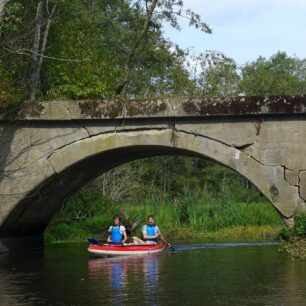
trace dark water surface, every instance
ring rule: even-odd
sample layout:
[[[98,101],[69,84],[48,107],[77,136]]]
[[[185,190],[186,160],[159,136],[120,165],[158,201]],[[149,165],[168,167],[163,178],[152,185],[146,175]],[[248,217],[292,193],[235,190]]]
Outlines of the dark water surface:
[[[176,245],[176,252],[134,257],[108,258],[96,258],[89,255],[86,249],[86,244],[75,244],[66,244],[48,245],[44,251],[37,251],[17,253],[13,255],[0,255],[0,305],[291,305],[306,305],[306,262],[292,261],[283,254],[278,252],[279,245],[259,244],[242,244],[232,243]]]

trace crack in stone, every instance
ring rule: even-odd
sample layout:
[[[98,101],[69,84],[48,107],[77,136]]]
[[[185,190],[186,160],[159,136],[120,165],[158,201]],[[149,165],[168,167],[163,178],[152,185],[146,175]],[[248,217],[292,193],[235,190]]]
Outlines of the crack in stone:
[[[242,145],[238,146],[234,146],[235,148],[243,152],[244,150],[252,146],[255,142],[251,142],[253,143],[249,143]]]
[[[301,173],[306,171],[306,170],[302,169],[303,170],[299,170],[298,175],[298,192],[299,196],[304,202],[305,204],[306,200],[301,194],[301,180],[300,175]]]
[[[280,167],[280,165],[267,165],[256,159],[254,156],[247,154],[242,150],[240,150],[235,146],[230,145],[220,140],[207,136],[208,135],[198,134],[193,132],[182,130],[177,130],[175,131],[182,132],[188,134],[193,135],[196,137],[201,137],[217,142],[222,144],[228,147],[237,149],[243,154],[254,160],[261,165],[265,167]],[[248,147],[254,144],[255,143],[249,143],[251,144],[246,144]]]
[[[84,129],[85,129],[89,137],[90,137],[90,133],[86,126],[85,127],[82,123],[78,121],[74,121],[75,123],[79,125]]]
[[[47,159],[57,151],[58,151],[70,145],[80,141],[84,140],[91,137],[87,136],[82,138],[81,138],[70,142],[58,147],[50,152],[49,153],[47,156]]]
[[[296,184],[294,184],[290,183],[286,177],[286,170],[293,171],[291,172],[296,172],[296,171],[289,168],[285,165],[281,165],[282,169],[283,167],[284,180],[290,185],[295,187],[299,187],[299,178],[299,174],[297,174],[298,178],[298,183]]]
[[[131,132],[148,131],[160,131],[169,129],[167,128],[145,128],[141,127],[137,128],[131,128],[122,130],[118,130],[118,127],[123,126],[118,124],[114,129],[114,130],[105,131],[91,134],[90,133],[89,138],[101,135],[104,135],[114,133],[118,134],[120,133]]]
[[[84,137],[70,142],[57,148],[48,154],[47,159],[49,159],[53,154],[62,149],[68,146],[73,144],[84,140],[87,139],[101,135],[105,135],[114,133],[121,134],[119,133],[132,132],[153,130],[155,131],[168,130],[165,128],[153,128],[155,129],[149,128],[138,128],[134,129],[125,129],[121,131],[117,131],[113,130],[109,131],[101,132]]]
[[[51,159],[50,161],[49,157],[47,157],[47,161],[53,170],[55,175],[56,174],[59,173],[57,172],[52,164]]]
[[[183,133],[192,135],[196,137],[201,137],[217,142],[222,144],[228,147],[234,148],[234,147],[224,142],[223,142],[220,140],[207,136],[208,135],[199,134],[192,132],[180,129],[181,130],[176,129],[177,132],[183,132]]]

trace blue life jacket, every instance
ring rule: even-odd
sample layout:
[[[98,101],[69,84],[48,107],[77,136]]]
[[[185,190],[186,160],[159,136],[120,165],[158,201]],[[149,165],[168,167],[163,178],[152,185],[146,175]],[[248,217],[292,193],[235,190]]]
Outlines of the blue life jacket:
[[[155,230],[155,225],[146,225],[146,234],[149,236],[154,236],[156,235]],[[155,238],[149,238],[151,239],[146,239],[146,241],[152,241],[157,242],[157,239]]]
[[[111,238],[112,242],[119,243],[123,240],[123,236],[120,231],[120,226],[112,226],[111,233]]]

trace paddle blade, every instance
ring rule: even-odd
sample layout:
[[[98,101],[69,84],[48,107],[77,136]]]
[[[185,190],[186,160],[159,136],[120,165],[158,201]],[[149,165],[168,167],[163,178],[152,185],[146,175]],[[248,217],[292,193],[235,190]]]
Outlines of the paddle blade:
[[[101,241],[94,238],[89,238],[88,241],[90,244],[99,244],[100,242]]]
[[[175,249],[172,245],[168,243],[167,246],[173,253],[175,250]]]

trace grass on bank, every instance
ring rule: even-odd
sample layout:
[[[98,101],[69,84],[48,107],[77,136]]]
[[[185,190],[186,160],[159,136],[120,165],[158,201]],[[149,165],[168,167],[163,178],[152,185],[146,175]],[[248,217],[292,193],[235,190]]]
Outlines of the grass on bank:
[[[170,200],[163,197],[150,197],[139,203],[125,203],[112,201],[104,198],[100,194],[90,195],[88,199],[81,198],[77,195],[71,198],[67,204],[65,210],[59,212],[46,231],[45,238],[46,242],[59,241],[81,241],[91,237],[105,238],[108,228],[112,222],[112,216],[119,213],[127,216],[131,219],[140,219],[144,225],[147,215],[155,214],[156,221],[168,239],[172,241],[179,241],[213,239],[247,239],[258,240],[275,238],[284,224],[270,203],[261,198],[252,199],[248,202],[243,202],[247,195],[228,194],[216,195],[199,191],[185,191],[180,196]],[[140,228],[133,234],[140,235]],[[77,218],[71,218],[71,215],[77,215]]]

